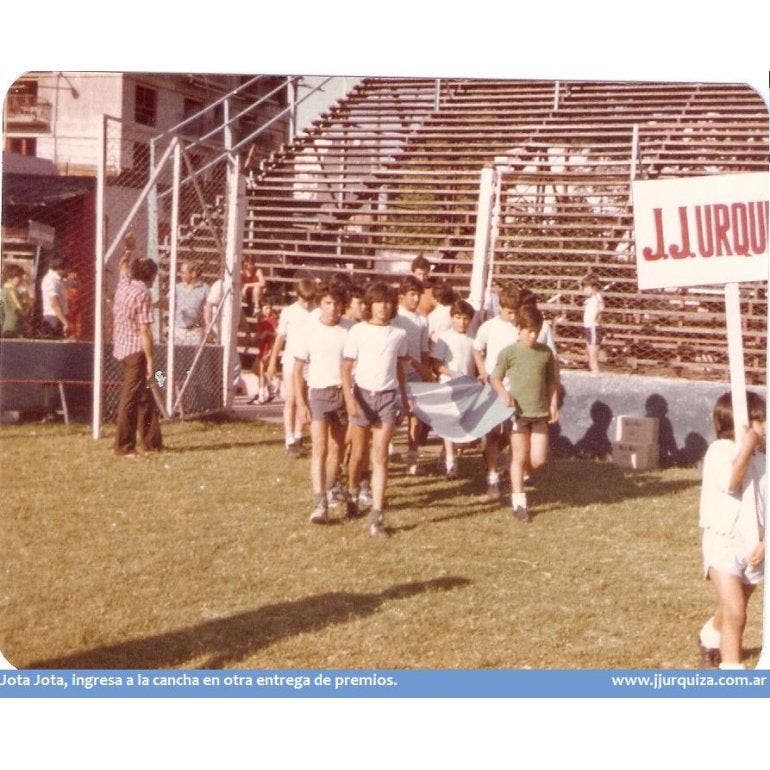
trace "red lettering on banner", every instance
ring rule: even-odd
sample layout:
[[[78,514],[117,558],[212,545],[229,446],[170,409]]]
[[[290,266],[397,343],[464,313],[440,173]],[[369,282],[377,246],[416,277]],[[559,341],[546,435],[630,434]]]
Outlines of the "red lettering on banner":
[[[712,225],[711,206],[695,206],[695,214],[697,230],[698,251],[701,257],[711,257],[714,253],[714,242],[712,230]],[[705,220],[705,227],[701,215],[701,211]]]
[[[733,203],[730,210],[732,223],[732,240],[733,250],[736,255],[745,256],[749,253],[748,238],[748,230],[746,206],[742,203]]]
[[[679,215],[682,245],[680,246],[676,244],[671,245],[668,252],[672,258],[679,259],[696,256],[690,249],[689,225],[687,215],[687,207],[681,205],[678,209]]]
[[[645,260],[651,261],[667,257],[665,247],[663,229],[662,212],[662,208],[653,208],[653,214],[655,223],[656,237],[657,242],[655,251],[650,247],[644,247],[642,253]]]
[[[648,261],[671,258],[680,259],[699,256],[706,259],[715,256],[758,256],[766,253],[770,231],[770,202],[766,201],[734,202],[729,205],[719,203],[677,207],[679,223],[679,239],[665,237],[672,234],[664,231],[663,208],[652,208],[655,230],[655,247],[645,246],[642,250],[643,258]],[[697,251],[693,250],[691,240],[691,227],[695,230]]]
[[[748,225],[751,250],[754,254],[761,254],[765,252],[767,245],[768,222],[770,210],[770,201],[749,203],[748,214]],[[760,211],[755,211],[758,206]]]
[[[732,255],[727,237],[727,233],[730,231],[729,210],[728,205],[722,204],[714,204],[715,231],[716,251],[717,256],[721,256],[724,254],[728,256]],[[723,252],[723,246],[725,251]]]

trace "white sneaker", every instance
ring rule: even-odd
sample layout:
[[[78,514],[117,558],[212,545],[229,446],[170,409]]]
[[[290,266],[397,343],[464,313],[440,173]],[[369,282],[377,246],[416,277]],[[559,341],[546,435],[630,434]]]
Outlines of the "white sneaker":
[[[458,479],[458,473],[457,464],[456,462],[447,467],[446,473],[446,478],[449,480]]]

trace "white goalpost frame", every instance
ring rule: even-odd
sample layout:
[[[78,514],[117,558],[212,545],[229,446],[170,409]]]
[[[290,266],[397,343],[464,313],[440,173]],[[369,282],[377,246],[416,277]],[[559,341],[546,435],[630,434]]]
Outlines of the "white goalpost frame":
[[[103,382],[103,285],[104,263],[102,256],[104,248],[104,209],[106,162],[106,126],[107,116],[103,114],[100,128],[98,148],[96,198],[95,268],[94,340],[92,398],[92,439],[99,439],[101,435],[101,423],[103,400],[102,388]]]
[[[176,294],[175,290],[177,270],[180,186],[181,166],[181,145],[176,137],[173,141],[173,168],[172,201],[170,232],[170,245],[168,278],[169,306],[166,334],[167,342],[166,371],[166,409],[169,415],[173,418],[175,377],[174,371],[175,355],[175,331],[174,322],[176,306]]]

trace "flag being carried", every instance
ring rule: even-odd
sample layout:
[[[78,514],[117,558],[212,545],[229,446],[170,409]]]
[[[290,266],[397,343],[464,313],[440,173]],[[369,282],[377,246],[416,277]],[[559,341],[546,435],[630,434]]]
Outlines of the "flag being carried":
[[[414,414],[422,421],[428,424],[438,436],[459,443],[468,443],[483,437],[496,426],[513,416],[514,409],[505,405],[491,386],[481,383],[475,378],[461,375],[442,383],[407,383],[407,389],[412,401]]]

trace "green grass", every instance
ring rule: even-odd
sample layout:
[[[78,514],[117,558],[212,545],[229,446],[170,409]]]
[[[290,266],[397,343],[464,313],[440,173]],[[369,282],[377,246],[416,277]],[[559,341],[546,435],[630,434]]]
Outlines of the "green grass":
[[[461,458],[460,479],[448,483],[440,474],[408,478],[399,459],[392,463],[387,520],[394,534],[384,542],[369,539],[361,522],[342,521],[326,527],[309,526],[308,459],[288,460],[283,453],[281,426],[236,422],[165,425],[166,453],[134,461],[113,457],[109,437],[93,442],[85,427],[18,425],[0,429],[0,456],[3,486],[2,545],[6,555],[0,588],[0,650],[17,667],[448,668],[531,668],[696,667],[695,635],[711,610],[711,588],[700,576],[700,535],[697,526],[698,472],[687,468],[628,474],[607,463],[553,457],[530,500],[536,515],[530,526],[514,521],[506,510],[483,502],[484,480],[478,452]],[[745,640],[749,666],[756,662],[761,639],[762,589],[753,597]]]

